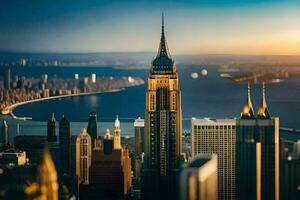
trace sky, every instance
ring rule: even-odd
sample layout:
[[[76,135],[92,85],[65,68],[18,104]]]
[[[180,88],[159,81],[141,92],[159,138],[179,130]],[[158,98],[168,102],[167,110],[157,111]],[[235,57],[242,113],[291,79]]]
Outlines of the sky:
[[[230,0],[184,0],[164,1],[154,0],[150,1],[98,0],[81,1],[77,0],[45,0],[41,1],[35,0],[0,0],[0,51],[31,52],[78,52],[82,53],[95,52],[152,52],[157,50],[159,42],[161,29],[161,12],[165,13],[165,26],[166,36],[171,54],[247,54],[300,55],[300,0],[242,0],[238,1]]]

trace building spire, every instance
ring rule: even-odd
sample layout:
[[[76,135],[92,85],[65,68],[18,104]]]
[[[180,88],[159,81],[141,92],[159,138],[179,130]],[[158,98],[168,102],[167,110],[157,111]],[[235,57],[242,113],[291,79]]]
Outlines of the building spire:
[[[166,40],[165,33],[165,26],[164,13],[162,13],[162,17],[161,34],[160,44],[158,50],[157,56],[156,57],[153,61],[152,63],[152,67],[151,72],[154,73],[162,73],[164,74],[168,73],[170,74],[175,72],[176,70],[176,68],[170,54]]]
[[[52,112],[51,119],[51,121],[56,121],[55,118],[54,112]]]
[[[120,128],[120,122],[117,114],[115,121],[115,128]]]
[[[162,11],[162,24],[161,39],[159,48],[158,52],[157,57],[162,57],[162,56],[167,58],[171,58],[167,44],[165,36],[164,27],[165,27],[164,24],[164,14]]]
[[[257,114],[258,117],[264,119],[269,119],[270,117],[270,115],[267,107],[265,93],[265,83],[263,80],[262,87],[262,99],[260,104],[259,107]]]
[[[251,119],[255,118],[254,113],[254,112],[251,100],[250,85],[250,81],[248,81],[247,99],[242,112],[241,115],[242,119]]]

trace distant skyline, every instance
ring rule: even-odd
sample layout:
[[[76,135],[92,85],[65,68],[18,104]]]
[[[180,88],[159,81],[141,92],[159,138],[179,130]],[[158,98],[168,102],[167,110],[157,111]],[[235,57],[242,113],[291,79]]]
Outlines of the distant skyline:
[[[177,54],[247,54],[300,55],[300,1],[294,0],[243,0],[239,1],[229,0],[204,0],[148,1],[94,0],[85,1],[73,0],[61,0],[54,3],[50,0],[39,1],[29,0],[0,0],[0,51],[29,52],[68,52],[79,53],[102,52],[153,52],[158,48],[161,25],[161,13],[165,12],[165,28],[167,40],[172,55]]]

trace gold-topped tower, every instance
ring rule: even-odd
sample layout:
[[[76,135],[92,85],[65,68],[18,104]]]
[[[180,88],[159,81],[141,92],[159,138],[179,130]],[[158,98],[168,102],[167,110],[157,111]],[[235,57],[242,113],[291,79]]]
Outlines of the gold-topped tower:
[[[261,103],[260,103],[257,114],[258,118],[263,119],[270,119],[270,115],[267,107],[265,91],[265,82],[263,82],[262,87],[263,91]]]
[[[251,100],[250,87],[250,81],[248,81],[247,99],[242,112],[241,115],[242,118],[245,119],[251,119],[255,118],[254,111]]]

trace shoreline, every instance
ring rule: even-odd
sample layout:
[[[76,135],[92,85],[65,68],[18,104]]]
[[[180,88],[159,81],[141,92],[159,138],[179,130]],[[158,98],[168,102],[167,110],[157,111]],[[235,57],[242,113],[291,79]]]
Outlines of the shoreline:
[[[2,111],[1,110],[1,115],[10,115],[13,119],[20,120],[32,120],[32,117],[28,117],[24,116],[25,117],[19,117],[14,114],[13,111],[16,107],[21,106],[27,104],[43,101],[62,98],[68,97],[83,96],[85,96],[97,94],[108,93],[119,92],[123,90],[125,90],[125,88],[121,88],[119,89],[113,89],[105,91],[92,92],[88,92],[75,94],[70,94],[64,95],[54,96],[43,98],[35,99],[27,101],[16,103],[9,106],[8,106],[6,110]]]

